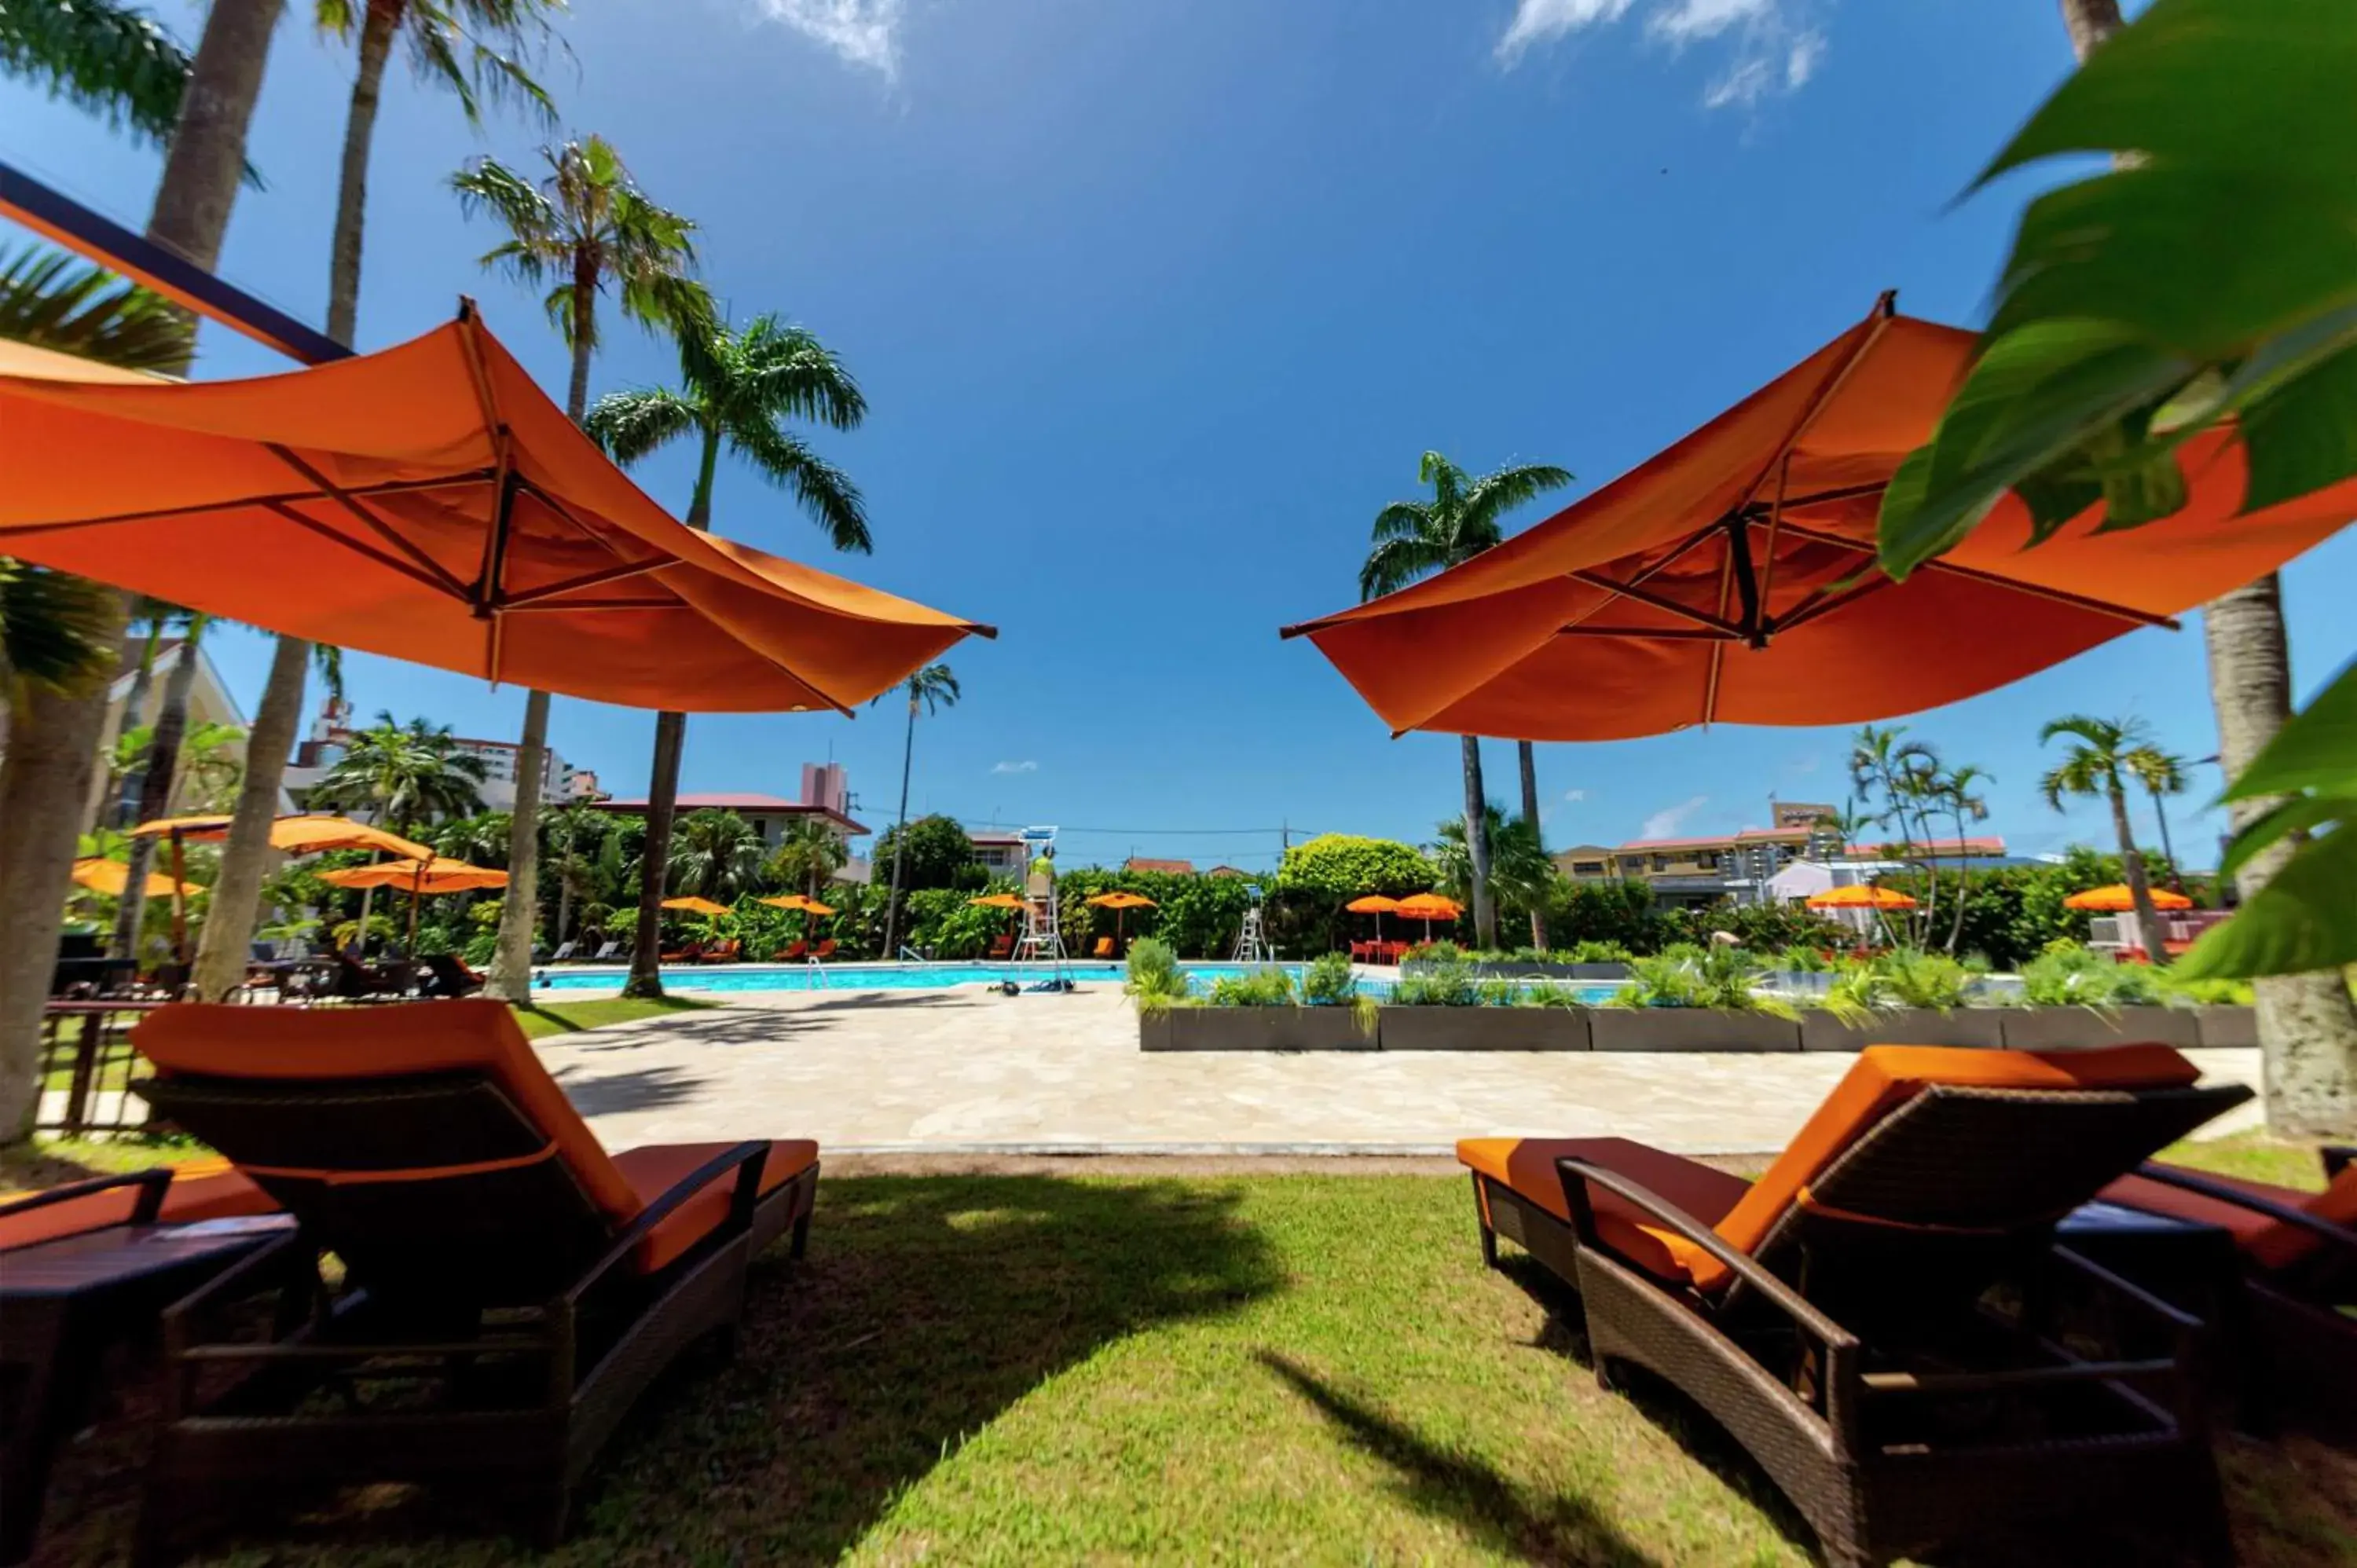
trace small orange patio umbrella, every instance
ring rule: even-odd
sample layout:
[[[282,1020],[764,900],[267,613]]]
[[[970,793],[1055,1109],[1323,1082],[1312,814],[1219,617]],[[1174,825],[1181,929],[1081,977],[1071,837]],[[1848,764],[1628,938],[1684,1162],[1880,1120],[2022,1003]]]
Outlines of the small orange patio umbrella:
[[[410,896],[405,951],[414,956],[421,897],[506,886],[510,879],[507,871],[476,866],[465,862],[438,858],[425,861],[408,860],[333,869],[319,874],[321,880],[345,888],[361,889],[379,887],[405,890]]]
[[[1848,724],[1922,710],[2001,686],[2139,627],[2174,625],[2169,618],[2271,572],[2357,516],[2357,478],[2278,506],[2244,513],[2245,456],[2231,430],[2204,433],[2182,449],[2190,503],[2174,517],[2128,532],[2104,533],[2098,505],[2031,550],[2029,510],[2010,496],[1957,548],[1896,584],[1878,570],[1877,525],[1881,497],[1904,456],[1928,438],[1975,350],[1973,332],[1898,315],[1888,295],[1870,317],[1673,446],[1504,544],[1398,592],[1286,630],[1311,639],[1395,734],[1416,730],[1546,741],[1606,740],[1656,735],[1711,722],[1788,725]]]
[[[798,894],[759,899],[758,902],[784,910],[798,910],[805,913],[802,939],[807,940],[810,934],[812,922],[817,918],[833,916],[837,912],[835,908],[806,896]]]
[[[1381,917],[1385,913],[1399,913],[1400,901],[1382,895],[1368,895],[1351,901],[1344,906],[1346,912],[1373,914],[1375,918],[1375,940],[1379,944],[1382,940]]]
[[[2064,901],[2065,907],[2073,910],[2112,912],[2132,911],[2135,906],[2131,888],[2122,884],[2096,887],[2071,895]],[[2163,888],[2150,888],[2150,897],[2156,910],[2190,909],[2195,902],[2189,897]]]
[[[661,908],[675,911],[699,914],[708,917],[717,917],[731,913],[727,907],[700,897],[682,897],[662,900]]]
[[[1145,896],[1125,890],[1114,890],[1090,897],[1084,901],[1090,906],[1114,909],[1116,913],[1116,944],[1121,943],[1125,934],[1124,928],[1126,910],[1137,908],[1159,908],[1156,901]]]
[[[1028,906],[1023,898],[1012,893],[999,893],[970,898],[967,902],[970,906],[988,908],[1017,912],[1025,910]],[[1014,936],[1014,921],[1010,919],[1007,935],[1011,945]]]
[[[270,845],[286,854],[306,854],[338,850],[364,849],[422,862],[435,858],[430,847],[369,824],[337,815],[303,814],[282,815],[272,822]],[[221,843],[229,837],[232,817],[214,814],[151,820],[130,830],[132,836],[168,836],[174,879],[183,876],[186,843]],[[185,897],[175,895],[174,947],[177,962],[187,962]]]
[[[1395,912],[1405,918],[1418,918],[1426,922],[1426,941],[1431,940],[1431,924],[1435,919],[1454,921],[1463,914],[1463,907],[1456,901],[1435,892],[1426,892],[1397,901]]]
[[[1876,910],[1911,909],[1919,907],[1916,899],[1898,890],[1861,884],[1833,888],[1812,895],[1805,900],[1807,908],[1824,909],[1860,908]]]
[[[73,862],[72,881],[89,890],[113,897],[121,897],[128,885],[129,867],[123,863],[101,857],[83,857]],[[198,885],[182,882],[160,873],[150,873],[145,882],[145,897],[192,897],[206,890]]]

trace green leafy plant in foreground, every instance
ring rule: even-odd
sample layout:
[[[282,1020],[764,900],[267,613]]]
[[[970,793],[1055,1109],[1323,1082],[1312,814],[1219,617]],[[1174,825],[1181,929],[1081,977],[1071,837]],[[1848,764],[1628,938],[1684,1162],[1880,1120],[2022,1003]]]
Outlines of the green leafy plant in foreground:
[[[1210,1005],[1237,1007],[1280,1007],[1295,1005],[1298,1000],[1289,972],[1280,967],[1265,967],[1240,974],[1219,976],[1213,983],[1209,997]]]
[[[1326,953],[1306,965],[1300,988],[1302,1001],[1308,1005],[1349,1005],[1357,993],[1358,984],[1356,974],[1347,956],[1340,953]]]
[[[1154,1016],[1188,999],[1189,984],[1169,945],[1157,939],[1142,938],[1130,944],[1124,989],[1144,1016]]]
[[[1439,943],[1417,950],[1404,965],[1392,999],[1395,1005],[1422,1006],[1469,1006],[1479,1004],[1481,999],[1474,965],[1452,944]]]
[[[1609,1005],[1625,1008],[1706,1008],[1733,1012],[1751,1012],[1796,1020],[1799,1012],[1791,1004],[1759,988],[1759,961],[1740,949],[1724,944],[1676,944],[1657,956],[1632,961],[1631,979],[1614,996]]]
[[[1523,988],[1514,1004],[1527,1007],[1571,1009],[1585,1005],[1581,993],[1577,988],[1551,981],[1541,980]]]
[[[2101,1010],[2160,1000],[2161,985],[2147,968],[2122,964],[2085,948],[2057,944],[2021,968],[2024,999],[2034,1006],[2084,1006]]]

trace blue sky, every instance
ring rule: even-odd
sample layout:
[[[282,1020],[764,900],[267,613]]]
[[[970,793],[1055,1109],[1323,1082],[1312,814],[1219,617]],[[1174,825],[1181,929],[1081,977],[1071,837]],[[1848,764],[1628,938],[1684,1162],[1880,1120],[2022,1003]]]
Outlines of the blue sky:
[[[817,531],[759,483],[724,469],[715,515],[720,531],[1000,626],[1003,638],[952,651],[965,702],[920,728],[913,809],[1065,826],[1067,859],[1157,854],[1268,866],[1283,826],[1424,838],[1458,800],[1456,743],[1422,735],[1394,742],[1312,648],[1277,641],[1275,628],[1349,603],[1374,510],[1414,489],[1418,454],[1435,446],[1469,467],[1549,460],[1598,485],[1665,445],[1857,320],[1887,286],[1910,313],[1971,322],[1984,305],[2022,188],[1950,203],[2069,63],[2054,6],[1770,0],[584,0],[565,30],[578,65],[551,68],[568,127],[608,135],[651,194],[701,222],[707,275],[739,317],[779,310],[815,328],[860,376],[873,412],[861,431],[814,438],[867,492],[876,556],[825,559]],[[493,236],[463,220],[442,180],[475,150],[526,158],[543,133],[511,121],[474,138],[450,102],[395,75],[377,136],[361,329],[364,348],[430,329],[468,293],[547,385],[562,389],[564,353],[529,297],[474,266]],[[1549,841],[1560,844],[1762,822],[1769,799],[1838,799],[1845,732],[1725,727],[1640,742],[1540,748]],[[1908,720],[1914,733],[1996,772],[1992,826],[2029,854],[2106,832],[2093,811],[2059,818],[2037,798],[2037,725],[2060,712],[2139,713],[2189,757],[2215,750],[2197,625],[2140,632],[2007,689]],[[313,321],[323,316],[336,161],[351,65],[300,22],[283,25],[252,146],[269,188],[241,199],[222,266],[233,279]],[[843,759],[867,820],[888,822],[900,757],[897,714],[695,719],[686,787],[793,793],[802,760]],[[36,172],[130,220],[145,217],[156,157],[23,88],[0,84],[0,145]],[[350,675],[357,705],[511,736],[522,694],[357,655]],[[2310,691],[2357,650],[2357,623],[2330,609],[2357,578],[2357,539],[2344,533],[2287,574],[2298,682]],[[651,716],[560,699],[553,740],[620,794],[643,789]],[[617,327],[595,371],[598,391],[662,380],[673,369],[659,345]],[[267,353],[209,330],[200,374],[277,370]],[[249,701],[266,660],[260,639],[224,635],[216,656]],[[691,478],[684,452],[645,464],[640,482],[682,510]],[[2180,844],[2206,843],[2208,772],[2180,814]],[[1493,790],[1512,794],[1512,746],[1491,746]],[[163,0],[160,16],[193,38],[197,8]]]

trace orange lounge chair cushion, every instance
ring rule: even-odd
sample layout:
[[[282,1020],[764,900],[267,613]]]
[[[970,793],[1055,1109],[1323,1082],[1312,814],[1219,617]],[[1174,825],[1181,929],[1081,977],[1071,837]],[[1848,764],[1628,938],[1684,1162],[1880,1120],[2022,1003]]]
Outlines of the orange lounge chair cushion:
[[[658,1224],[641,1246],[634,1262],[648,1273],[662,1269],[726,1220],[737,1178],[732,1174],[708,1185]],[[643,1146],[615,1154],[613,1162],[644,1206],[652,1202],[704,1164],[735,1147],[734,1142],[720,1142]],[[772,1141],[759,1177],[759,1192],[766,1196],[818,1162],[818,1145],[810,1140]]]
[[[1457,1156],[1466,1166],[1505,1187],[1568,1223],[1571,1213],[1555,1162],[1566,1155],[1585,1158],[1630,1177],[1707,1225],[1716,1225],[1750,1187],[1742,1178],[1637,1142],[1611,1137],[1588,1139],[1490,1138],[1460,1140]],[[1601,1240],[1630,1261],[1665,1280],[1687,1281],[1699,1262],[1716,1262],[1689,1240],[1646,1219],[1644,1212],[1617,1195],[1591,1187],[1589,1194]]]
[[[1945,1047],[1868,1046],[1776,1162],[1715,1219],[1695,1209],[1730,1246],[1747,1253],[1756,1250],[1805,1187],[1884,1117],[1931,1084],[1956,1087],[2053,1090],[2192,1087],[2199,1070],[2175,1050],[2158,1045],[2126,1045],[2050,1054]],[[1714,1291],[1731,1278],[1731,1272],[1706,1253],[1682,1243],[1688,1256],[1673,1255],[1698,1289]],[[1551,1160],[1544,1161],[1544,1183],[1514,1182],[1514,1190],[1534,1201],[1563,1203]],[[1618,1155],[1603,1162],[1649,1186],[1644,1174],[1620,1166]],[[1687,1208],[1676,1196],[1656,1186],[1663,1196]],[[1620,1140],[1602,1140],[1627,1148],[1645,1149]]]
[[[2323,1244],[2315,1235],[2240,1206],[2131,1174],[2107,1187],[2099,1197],[2105,1202],[2227,1230],[2246,1257],[2262,1269],[2278,1271],[2300,1261]],[[2343,1169],[2321,1192],[2309,1192],[2197,1171],[2205,1179],[2348,1228],[2357,1229],[2357,1164]]]
[[[176,1166],[157,1217],[159,1221],[178,1223],[272,1213],[278,1206],[264,1190],[223,1159],[208,1158]],[[0,1251],[128,1221],[140,1189],[124,1186],[0,1219]]]

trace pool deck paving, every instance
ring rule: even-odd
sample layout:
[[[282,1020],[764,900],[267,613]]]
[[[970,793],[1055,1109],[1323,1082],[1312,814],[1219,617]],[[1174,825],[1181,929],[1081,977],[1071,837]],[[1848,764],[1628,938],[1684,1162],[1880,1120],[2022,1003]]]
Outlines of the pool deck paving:
[[[1751,1153],[1781,1148],[1853,1061],[1847,1055],[1439,1052],[1143,1053],[1134,1014],[1115,987],[1087,985],[1067,994],[1005,995],[973,990],[729,994],[722,1006],[541,1039],[541,1058],[608,1146],[757,1137],[813,1137],[833,1153],[1437,1155],[1469,1135],[1620,1135],[1689,1155]],[[2259,1085],[2257,1051],[2208,1048],[2186,1053],[2212,1079]],[[2256,1110],[2245,1105],[2204,1131],[2221,1134],[2257,1126]]]

